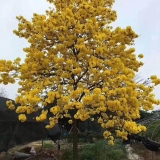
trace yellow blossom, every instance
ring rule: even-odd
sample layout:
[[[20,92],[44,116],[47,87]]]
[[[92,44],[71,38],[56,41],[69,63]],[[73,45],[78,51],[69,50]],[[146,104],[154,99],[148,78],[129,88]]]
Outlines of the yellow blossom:
[[[20,114],[18,117],[19,121],[24,122],[27,120],[26,115],[24,114]]]
[[[74,122],[71,120],[69,120],[68,123],[71,124]]]
[[[139,54],[138,56],[139,58],[143,58],[145,56],[143,54]]]

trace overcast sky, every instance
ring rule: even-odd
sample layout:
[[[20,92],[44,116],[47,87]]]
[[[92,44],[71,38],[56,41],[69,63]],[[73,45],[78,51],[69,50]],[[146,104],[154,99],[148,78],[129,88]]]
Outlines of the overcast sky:
[[[147,78],[155,74],[160,77],[160,20],[159,22],[160,14],[160,0],[115,0],[114,9],[117,11],[118,17],[117,21],[114,24],[114,26],[126,27],[127,26],[132,26],[133,30],[140,36],[136,41],[135,46],[137,55],[143,53],[145,57],[142,61],[146,64],[140,69],[141,77]],[[21,15],[30,20],[32,17],[33,13],[37,13],[41,14],[45,13],[45,10],[51,5],[45,0],[0,0],[0,42],[1,48],[0,55],[0,59],[9,59],[13,60],[17,57],[21,57],[22,59],[26,56],[23,52],[23,47],[26,47],[28,45],[25,39],[21,39],[14,35],[13,32],[14,29],[17,29],[18,22],[15,17]],[[13,99],[15,98],[18,86],[15,84],[5,86],[1,85],[0,86],[1,87],[5,88],[9,95],[9,98]],[[157,87],[154,92],[159,100],[160,98],[160,87]]]

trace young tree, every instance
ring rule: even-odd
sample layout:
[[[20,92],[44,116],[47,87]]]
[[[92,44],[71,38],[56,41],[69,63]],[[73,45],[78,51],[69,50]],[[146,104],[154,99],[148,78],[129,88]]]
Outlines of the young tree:
[[[143,58],[142,53],[136,58],[135,49],[130,47],[134,44],[134,40],[139,36],[129,26],[124,29],[118,27],[114,30],[110,24],[117,19],[116,12],[111,8],[115,0],[46,0],[55,6],[55,9],[46,10],[46,15],[41,15],[34,13],[31,22],[22,16],[17,17],[19,23],[18,30],[13,31],[18,37],[27,39],[31,46],[23,49],[26,53],[26,57],[24,63],[22,63],[20,57],[13,61],[0,60],[0,69],[1,73],[0,82],[6,84],[15,82],[15,79],[19,78],[19,85],[21,86],[18,90],[19,96],[15,99],[16,103],[22,104],[15,110],[19,115],[19,120],[24,122],[27,118],[26,115],[37,111],[39,106],[43,107],[42,115],[36,117],[37,121],[43,121],[49,117],[50,124],[45,128],[51,128],[62,118],[70,118],[69,123],[73,123],[73,160],[78,159],[77,142],[77,135],[76,122],[79,118],[82,122],[88,119],[95,120],[92,118],[95,114],[99,115],[98,121],[105,130],[104,135],[110,144],[114,144],[114,138],[109,129],[115,130],[117,136],[126,139],[128,133],[136,134],[146,129],[145,127],[135,123],[135,121],[140,115],[139,111],[141,107],[145,110],[153,109],[153,104],[159,104],[152,93],[154,86],[159,84],[160,80],[155,76],[150,76],[153,83],[152,87],[141,84],[137,84],[134,80],[135,75],[138,70],[143,64],[138,58]],[[58,104],[52,107],[48,110],[48,105],[53,103],[56,98]],[[10,102],[7,103],[10,109],[15,109],[14,105]],[[49,111],[53,114],[48,116]]]

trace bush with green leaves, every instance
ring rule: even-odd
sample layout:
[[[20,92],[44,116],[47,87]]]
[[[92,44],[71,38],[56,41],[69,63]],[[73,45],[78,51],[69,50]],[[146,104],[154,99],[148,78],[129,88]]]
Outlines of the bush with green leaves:
[[[87,131],[89,132],[79,133],[78,134],[78,141],[81,142],[91,142],[91,143],[95,141],[93,140],[100,140],[104,139],[103,135],[100,133],[93,132],[91,131]],[[69,134],[66,136],[67,140],[69,143],[72,142],[72,141],[73,136],[71,132],[70,134]]]
[[[124,144],[123,146],[122,143],[122,141],[118,140],[117,139],[114,146],[112,146],[108,145],[106,140],[102,140],[92,143],[84,144],[84,145],[80,147],[79,152],[79,159],[82,160],[125,160],[127,159],[127,155]],[[64,155],[62,156],[62,160],[72,160],[72,150],[70,149],[66,149]]]

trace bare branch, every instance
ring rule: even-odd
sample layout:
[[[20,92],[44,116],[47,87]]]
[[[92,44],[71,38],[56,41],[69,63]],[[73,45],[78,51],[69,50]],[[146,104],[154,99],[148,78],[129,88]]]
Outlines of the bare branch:
[[[152,83],[150,78],[149,77],[146,81],[143,77],[142,79],[142,76],[139,74],[135,76],[134,81],[138,84],[143,84],[147,86],[148,85]]]

